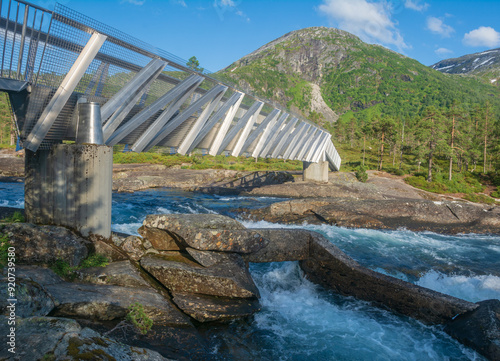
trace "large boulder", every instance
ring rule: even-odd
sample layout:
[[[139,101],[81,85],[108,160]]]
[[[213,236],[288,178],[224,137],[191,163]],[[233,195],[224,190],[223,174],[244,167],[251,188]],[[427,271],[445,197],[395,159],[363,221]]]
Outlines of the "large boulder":
[[[18,223],[6,224],[4,223],[0,225],[0,232],[6,234],[10,242],[16,249],[16,260],[18,264],[48,264],[58,260],[64,260],[72,266],[77,266],[84,259],[88,256],[88,249],[92,247],[91,242],[80,237],[64,227],[52,226],[39,226],[29,223]]]
[[[304,261],[300,261],[300,265],[306,276],[310,280],[343,295],[350,296],[382,305],[400,313],[420,320],[426,323],[435,324],[446,323],[453,319],[456,315],[463,314],[476,309],[478,305],[397,279],[371,270],[363,267],[336,247],[330,241],[319,234],[311,232],[312,238],[309,252],[310,258]]]
[[[260,305],[257,298],[234,298],[218,297],[198,294],[182,293],[173,293],[173,300],[179,308],[199,322],[218,321],[225,321],[249,316],[260,310]]]
[[[153,248],[159,251],[175,251],[183,249],[170,234],[164,230],[145,226],[143,226],[138,229],[139,234],[146,240],[150,242]]]
[[[496,299],[478,302],[479,307],[475,310],[459,316],[445,326],[445,331],[460,342],[474,349],[491,360],[500,360],[500,300]]]
[[[17,320],[15,337],[16,341],[15,355],[9,351],[9,345],[4,342],[0,348],[0,359],[31,361],[46,360],[128,360],[133,361],[137,360],[164,361],[168,360],[156,352],[145,348],[128,346],[106,337],[91,329],[82,327],[74,320],[62,318],[46,317],[31,317]],[[0,331],[2,335],[9,335],[8,320],[0,318]]]
[[[143,223],[144,227],[155,228],[166,230],[171,237],[179,244],[182,249],[189,247],[200,250],[209,251],[217,251],[243,253],[251,253],[255,252],[266,245],[267,241],[256,232],[245,228],[242,224],[228,217],[214,214],[166,214],[164,215],[148,215]]]
[[[9,297],[8,287],[8,283],[5,279],[0,286],[0,312],[2,315],[9,316],[12,312],[17,317],[47,316],[52,311],[55,306],[54,301],[45,289],[37,283],[29,279],[24,279],[17,276],[16,281],[15,296],[16,302],[7,301],[15,297]]]
[[[155,256],[149,255],[142,258],[140,262],[142,267],[172,292],[177,293],[190,293],[226,297],[240,298],[259,297],[259,292],[250,275],[241,256],[234,254],[229,257],[226,261],[219,262],[210,267],[204,267],[192,261],[178,253],[173,253],[173,256]]]
[[[128,260],[123,261],[113,262],[104,267],[94,267],[80,270],[78,273],[79,279],[85,282],[100,284],[104,284],[128,287],[149,287],[149,283],[142,277],[137,267]]]

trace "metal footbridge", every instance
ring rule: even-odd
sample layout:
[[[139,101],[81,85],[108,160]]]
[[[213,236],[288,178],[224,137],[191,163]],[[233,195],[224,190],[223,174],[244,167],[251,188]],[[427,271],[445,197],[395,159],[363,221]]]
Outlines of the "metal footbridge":
[[[24,148],[33,152],[50,149],[54,144],[75,140],[79,122],[78,103],[99,103],[103,138],[105,145],[126,144],[133,152],[145,152],[157,146],[170,148],[171,153],[188,154],[197,149],[204,154],[280,158],[315,163],[327,161],[331,170],[339,170],[341,160],[331,140],[331,134],[320,127],[270,102],[254,96],[216,79],[216,74],[200,73],[188,67],[185,61],[59,4],[51,11],[21,0],[0,1],[0,90],[8,92],[19,136]]]

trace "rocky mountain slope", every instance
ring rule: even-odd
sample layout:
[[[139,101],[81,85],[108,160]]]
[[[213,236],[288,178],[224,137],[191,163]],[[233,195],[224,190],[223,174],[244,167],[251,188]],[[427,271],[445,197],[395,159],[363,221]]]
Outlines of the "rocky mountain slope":
[[[477,53],[465,55],[461,57],[448,59],[443,60],[431,66],[433,69],[450,74],[470,74],[475,75],[492,84],[498,86],[500,83],[500,48],[499,48]]]
[[[240,88],[266,98],[271,99],[325,126],[337,120],[339,116],[351,112],[362,112],[370,116],[374,113],[403,116],[416,113],[427,105],[446,106],[454,99],[466,103],[480,102],[500,92],[489,84],[483,84],[474,78],[454,77],[447,76],[414,60],[380,46],[367,44],[348,32],[332,28],[314,27],[291,32],[265,45],[214,75],[224,81],[237,84]]]

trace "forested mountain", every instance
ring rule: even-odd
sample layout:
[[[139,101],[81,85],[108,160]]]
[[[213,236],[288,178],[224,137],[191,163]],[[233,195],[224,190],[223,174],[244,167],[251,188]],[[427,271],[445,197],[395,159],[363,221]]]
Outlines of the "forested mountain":
[[[365,162],[365,150],[372,149],[376,159],[366,160],[369,166],[381,169],[387,164],[382,160],[390,154],[393,168],[399,165],[400,171],[416,171],[427,164],[428,180],[432,179],[432,170],[443,171],[451,178],[453,172],[483,168],[484,172],[499,168],[500,132],[500,88],[484,82],[476,77],[441,73],[412,59],[380,46],[367,44],[352,34],[334,28],[314,27],[291,32],[265,45],[230,65],[215,75],[220,79],[237,85],[241,88],[277,102],[319,123],[331,131],[345,164],[353,166]]]
[[[488,83],[499,86],[500,84],[500,48],[497,48],[478,53],[470,54],[457,58],[445,59],[431,66],[434,69],[444,73],[453,74],[464,74],[476,76]]]

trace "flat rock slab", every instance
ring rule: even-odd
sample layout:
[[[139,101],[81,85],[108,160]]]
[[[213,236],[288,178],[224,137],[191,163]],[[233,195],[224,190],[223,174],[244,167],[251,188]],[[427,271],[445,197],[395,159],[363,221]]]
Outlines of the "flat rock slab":
[[[146,256],[142,258],[140,262],[142,267],[172,292],[177,293],[191,293],[225,297],[243,298],[256,297],[260,297],[259,292],[250,275],[241,256],[234,254],[229,260],[217,263],[210,267],[203,267],[187,259],[183,259],[179,253],[176,258],[160,256]]]
[[[84,269],[78,271],[79,277],[82,281],[98,284],[104,284],[128,287],[148,287],[150,286],[146,280],[142,278],[138,269],[128,260],[125,261],[113,262],[104,267],[95,267]]]
[[[159,251],[177,251],[183,249],[172,236],[166,231],[161,229],[143,226],[138,229],[138,233],[146,240],[150,242],[153,248]]]
[[[67,262],[72,266],[77,266],[84,259],[88,256],[88,248],[91,247],[91,243],[63,227],[51,226],[37,226],[30,223],[14,223],[10,224],[1,224],[1,232],[8,235],[11,244],[16,248],[16,259],[19,264],[47,264],[55,261],[59,259]]]
[[[64,318],[46,317],[33,317],[24,319],[18,318],[16,326],[16,354],[9,353],[6,343],[0,347],[0,359],[31,361],[46,360],[128,360],[169,361],[157,352],[139,347],[134,347],[120,343],[110,338],[104,337],[94,330],[87,328],[83,328],[74,320]],[[6,319],[0,319],[0,331],[4,336],[9,333]]]
[[[478,302],[479,307],[473,311],[459,316],[455,319],[445,326],[445,331],[460,342],[474,349],[491,360],[500,360],[500,300],[496,299]]]
[[[162,229],[168,231],[170,235],[173,235],[177,243],[183,245],[183,249],[187,247],[205,251],[218,251],[242,253],[253,253],[265,246],[268,242],[256,232],[251,230],[247,230],[242,224],[228,217],[219,215],[209,214],[167,214],[165,215],[148,215],[143,223],[145,227]]]
[[[463,314],[476,309],[478,305],[397,279],[368,269],[361,266],[335,246],[330,241],[317,233],[310,242],[310,259],[300,262],[300,266],[310,280],[343,295],[356,297],[356,298],[377,303],[395,311],[431,324],[439,324],[448,322],[453,319],[456,315]]]
[[[173,302],[186,313],[195,319],[200,322],[221,321],[226,321],[249,316],[260,310],[259,300],[255,298],[237,299],[185,293],[173,293]]]
[[[210,267],[220,262],[225,262],[230,261],[234,259],[234,254],[224,252],[208,251],[202,251],[187,247],[186,252],[197,262],[201,265],[205,267]]]
[[[260,229],[252,229],[257,232],[263,237],[269,241],[267,245],[259,250],[253,253],[243,255],[244,260],[247,262],[259,263],[266,262],[273,262],[296,261],[305,260],[309,258],[309,243],[311,236],[310,231],[299,229],[281,229],[277,228],[267,229]]]

